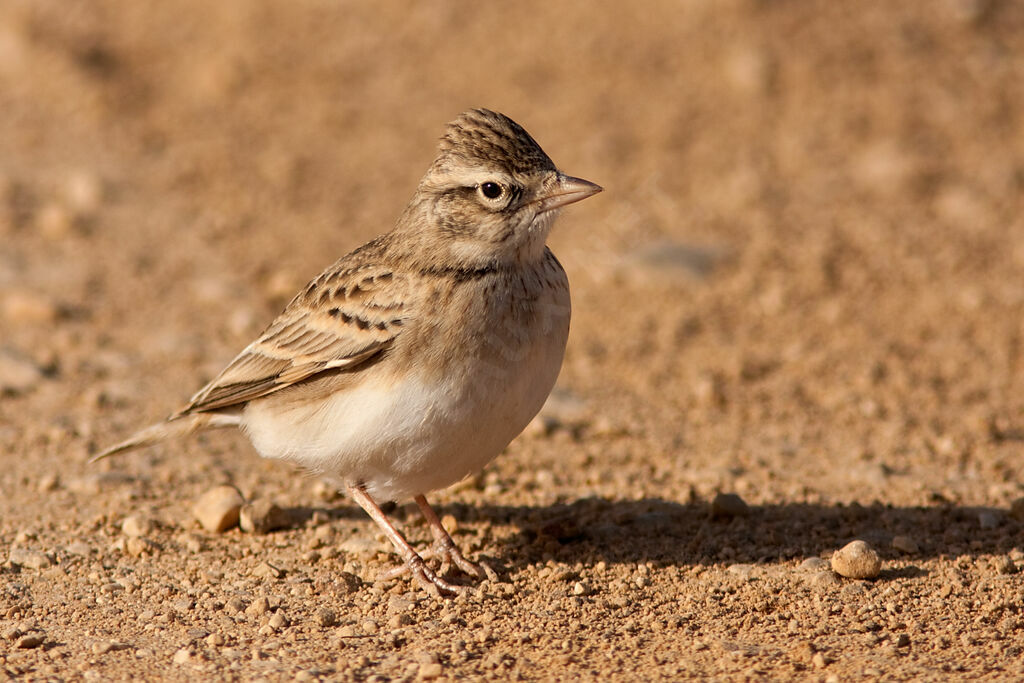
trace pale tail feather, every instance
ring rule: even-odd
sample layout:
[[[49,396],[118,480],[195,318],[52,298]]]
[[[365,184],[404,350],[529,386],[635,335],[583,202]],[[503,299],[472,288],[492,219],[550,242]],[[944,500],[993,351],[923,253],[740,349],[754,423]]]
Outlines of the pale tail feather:
[[[216,413],[199,413],[176,418],[150,426],[137,432],[126,440],[101,452],[90,459],[91,463],[122,452],[149,446],[168,439],[184,437],[206,429],[233,427],[239,426],[241,420],[239,415]]]

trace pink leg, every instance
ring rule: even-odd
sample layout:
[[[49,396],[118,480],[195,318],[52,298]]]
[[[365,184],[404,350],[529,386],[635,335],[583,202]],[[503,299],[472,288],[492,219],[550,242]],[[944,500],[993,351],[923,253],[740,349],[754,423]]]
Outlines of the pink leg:
[[[379,506],[361,487],[350,485],[346,487],[350,495],[378,525],[385,533],[403,559],[411,574],[426,591],[435,597],[446,594],[451,595],[458,594],[462,589],[443,580],[431,571],[420,556],[393,525]]]
[[[444,574],[452,562],[467,574],[479,578],[484,578],[485,574],[494,581],[494,572],[485,565],[478,565],[470,561],[463,556],[446,530],[437,515],[423,495],[418,495],[414,499],[430,528],[435,540],[435,555],[440,557],[443,562],[439,573]]]

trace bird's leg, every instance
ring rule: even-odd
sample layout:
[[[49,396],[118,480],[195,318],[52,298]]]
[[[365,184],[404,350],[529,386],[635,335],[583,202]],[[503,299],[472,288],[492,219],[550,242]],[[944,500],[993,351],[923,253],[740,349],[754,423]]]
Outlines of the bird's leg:
[[[347,489],[350,495],[378,525],[382,529],[404,561],[408,570],[421,586],[429,593],[435,597],[458,594],[464,589],[448,583],[436,575],[425,563],[421,557],[389,520],[381,508],[362,487],[348,484]]]
[[[430,528],[435,540],[434,555],[440,557],[442,562],[441,568],[439,573],[444,574],[452,562],[467,574],[481,579],[485,577],[496,581],[496,573],[485,564],[475,564],[464,557],[441,522],[436,513],[429,504],[424,495],[418,495],[414,499]]]

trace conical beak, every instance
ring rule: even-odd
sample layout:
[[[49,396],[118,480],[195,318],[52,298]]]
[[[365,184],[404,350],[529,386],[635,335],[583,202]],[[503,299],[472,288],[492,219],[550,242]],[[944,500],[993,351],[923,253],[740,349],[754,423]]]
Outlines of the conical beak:
[[[602,191],[602,187],[586,180],[569,176],[559,173],[555,184],[540,202],[539,213],[550,211],[584,199]]]

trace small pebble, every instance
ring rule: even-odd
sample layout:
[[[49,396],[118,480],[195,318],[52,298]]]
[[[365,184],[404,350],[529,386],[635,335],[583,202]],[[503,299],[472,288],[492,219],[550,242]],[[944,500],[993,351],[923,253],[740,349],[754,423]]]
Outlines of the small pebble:
[[[389,620],[388,625],[392,630],[407,626],[413,623],[411,616],[407,613],[394,614]]]
[[[53,564],[52,559],[46,554],[39,551],[20,548],[11,548],[8,556],[8,560],[12,565],[16,565],[33,569],[41,569],[49,567]]]
[[[418,674],[418,678],[422,680],[433,680],[439,678],[442,674],[443,670],[441,664],[437,663],[424,663],[419,666]]]
[[[0,348],[0,394],[4,393],[13,395],[22,393],[31,389],[43,379],[43,372],[29,359]]]
[[[22,636],[15,641],[15,647],[21,649],[32,649],[41,646],[44,642],[44,636],[40,633],[30,633]]]
[[[259,578],[268,578],[277,579],[284,576],[284,571],[279,568],[274,566],[267,562],[262,562],[251,571],[252,575]]]
[[[93,643],[92,650],[94,654],[101,655],[114,651],[129,649],[131,646],[127,643],[115,641],[108,641],[104,640]]]
[[[121,530],[124,535],[131,537],[140,537],[145,536],[151,532],[153,528],[153,522],[149,518],[133,515],[126,518],[122,521]]]
[[[46,493],[54,491],[59,488],[60,480],[57,474],[53,473],[46,473],[41,476],[37,485],[37,491],[40,493]]]
[[[713,500],[711,504],[711,517],[719,519],[730,519],[736,517],[744,517],[750,514],[749,506],[746,503],[739,495],[732,493],[718,493]]]
[[[257,617],[266,614],[270,609],[269,602],[266,597],[262,596],[258,597],[244,610],[247,615]]]
[[[919,546],[916,540],[909,536],[901,535],[897,535],[892,540],[892,547],[895,549],[908,554],[916,554],[919,550]]]
[[[69,176],[65,185],[65,193],[68,203],[74,210],[85,213],[95,212],[100,206],[104,198],[104,186],[102,180],[94,174],[84,171],[79,171]]]
[[[193,506],[192,513],[204,528],[208,531],[219,533],[227,530],[238,524],[240,511],[244,503],[242,496],[235,487],[224,485],[209,490],[198,499]]]
[[[992,565],[999,575],[1011,575],[1017,572],[1017,567],[1010,557],[1003,555],[992,558]]]
[[[88,556],[93,553],[93,548],[87,543],[83,541],[73,541],[64,548],[67,553],[78,556]]]
[[[180,648],[174,655],[172,659],[173,664],[178,665],[183,665],[188,663],[191,659],[191,655],[190,651],[186,648]]]
[[[810,584],[817,588],[825,588],[838,585],[839,581],[834,573],[830,571],[820,571],[811,575],[809,579]]]
[[[833,554],[831,560],[831,568],[838,574],[847,578],[862,579],[873,579],[879,576],[881,569],[881,561],[876,551],[864,541],[857,540],[848,544]]]
[[[239,518],[239,525],[242,530],[247,533],[263,534],[290,526],[292,521],[288,512],[271,501],[265,499],[261,499],[245,505],[241,508]]]
[[[823,558],[817,557],[806,558],[799,566],[799,569],[803,571],[814,572],[826,571],[829,567],[829,562]]]
[[[58,307],[48,298],[41,294],[24,290],[8,290],[0,302],[0,315],[11,323],[17,325],[41,325],[51,323],[58,317]]]
[[[276,631],[278,631],[288,626],[289,622],[283,613],[279,611],[274,614],[268,621],[268,625]]]
[[[317,621],[321,627],[329,627],[334,626],[337,622],[337,614],[332,608],[321,608],[316,612]]]
[[[144,555],[152,555],[158,550],[158,546],[147,538],[130,537],[125,544],[125,550],[131,557],[140,557]]]

